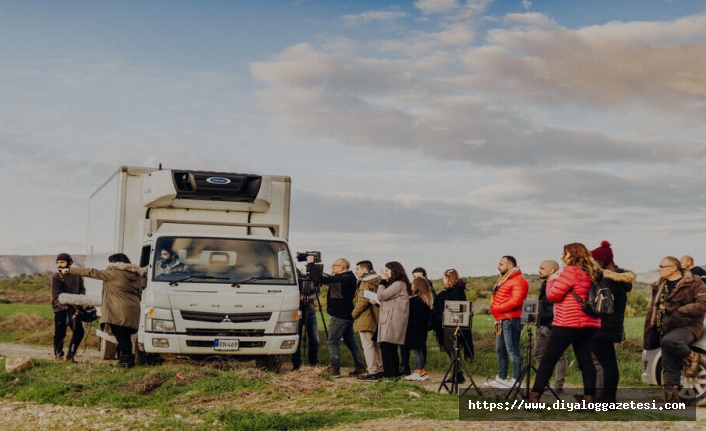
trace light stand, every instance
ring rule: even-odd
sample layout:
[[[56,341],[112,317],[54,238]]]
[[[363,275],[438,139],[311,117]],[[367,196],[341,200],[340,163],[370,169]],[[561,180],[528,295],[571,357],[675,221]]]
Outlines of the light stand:
[[[470,384],[460,395],[464,395],[472,386],[475,389],[479,397],[483,395],[474,381],[471,374],[461,359],[460,354],[458,340],[460,330],[460,326],[456,326],[454,333],[453,350],[454,354],[438,389],[437,392],[441,391],[442,387],[446,389],[449,394],[459,395],[459,385],[458,378],[464,371],[468,377]],[[450,380],[451,386],[447,386]],[[448,378],[451,373],[451,379]]]
[[[532,354],[533,343],[532,340],[532,325],[528,325],[527,328],[526,364],[523,368],[519,376],[514,384],[506,394],[504,399],[513,399],[517,397],[518,393],[520,393],[524,399],[528,399],[530,391],[531,371],[534,371],[537,375],[537,370],[534,365]],[[554,391],[548,383],[544,388],[547,389],[555,396],[557,400],[561,400],[559,397]],[[526,380],[526,390],[522,391],[522,382]]]

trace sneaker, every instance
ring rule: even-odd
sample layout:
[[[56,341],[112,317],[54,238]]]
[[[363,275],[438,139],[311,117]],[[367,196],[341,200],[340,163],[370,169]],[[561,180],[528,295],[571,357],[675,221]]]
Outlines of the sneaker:
[[[514,379],[502,379],[498,377],[500,376],[496,376],[496,378],[488,382],[488,385],[493,388],[500,389],[509,389],[515,384],[516,380]]]
[[[419,378],[420,381],[425,381],[429,379],[429,377],[428,373],[424,372],[426,373],[421,374]]]
[[[339,377],[341,376],[339,367],[337,368],[329,366],[327,369],[327,370],[331,375],[335,377]]]
[[[367,374],[367,369],[364,367],[356,367],[354,370],[348,373],[349,376],[359,376]]]
[[[357,380],[368,382],[374,382],[378,381],[382,379],[382,376],[378,373],[374,373],[376,374],[368,374],[361,376],[357,377]]]
[[[412,373],[408,375],[403,378],[407,381],[420,381],[421,379],[421,375],[416,373]]]

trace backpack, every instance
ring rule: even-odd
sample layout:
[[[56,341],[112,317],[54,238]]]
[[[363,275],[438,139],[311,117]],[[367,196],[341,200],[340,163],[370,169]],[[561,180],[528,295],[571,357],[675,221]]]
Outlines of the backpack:
[[[602,274],[599,274],[596,280],[592,281],[586,301],[583,301],[573,290],[573,288],[569,291],[581,305],[584,313],[591,317],[599,317],[611,315],[614,313],[614,303],[613,296],[610,290],[603,282],[603,278]]]

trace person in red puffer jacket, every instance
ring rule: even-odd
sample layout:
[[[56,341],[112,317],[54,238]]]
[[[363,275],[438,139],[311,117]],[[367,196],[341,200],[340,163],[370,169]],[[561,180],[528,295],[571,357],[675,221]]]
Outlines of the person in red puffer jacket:
[[[528,294],[528,283],[517,264],[516,259],[512,256],[507,255],[502,257],[498,265],[498,270],[501,275],[493,288],[491,302],[490,311],[495,319],[496,349],[498,364],[498,374],[496,378],[488,382],[489,386],[498,389],[509,389],[516,383],[516,379],[520,378],[522,366],[522,358],[520,350],[520,342],[522,305]],[[512,363],[512,380],[508,375],[508,358]]]
[[[529,403],[538,402],[550,378],[556,363],[568,346],[572,345],[582,373],[585,398],[587,402],[595,402],[596,386],[596,370],[592,361],[592,341],[593,333],[602,326],[600,318],[590,317],[584,313],[582,306],[570,292],[572,289],[581,299],[586,300],[592,282],[602,276],[600,268],[592,258],[587,248],[582,243],[573,243],[564,246],[563,260],[565,267],[558,276],[556,272],[548,282],[546,291],[547,299],[555,304],[555,314],[552,331],[547,348],[540,364],[535,381],[529,396]]]

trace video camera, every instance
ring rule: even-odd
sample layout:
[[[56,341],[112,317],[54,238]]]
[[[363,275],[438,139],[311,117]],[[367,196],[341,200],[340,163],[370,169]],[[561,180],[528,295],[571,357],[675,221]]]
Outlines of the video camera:
[[[314,293],[318,293],[319,281],[323,276],[323,263],[321,263],[321,251],[308,251],[306,252],[298,252],[296,255],[298,262],[307,262],[309,257],[313,257],[314,262],[308,262],[306,266],[306,272],[303,273],[297,268],[300,292],[303,295],[307,296]]]
[[[320,263],[321,261],[321,252],[319,251],[308,251],[304,252],[297,252],[296,257],[298,262],[306,262],[308,257],[314,257],[314,262],[312,263]]]

